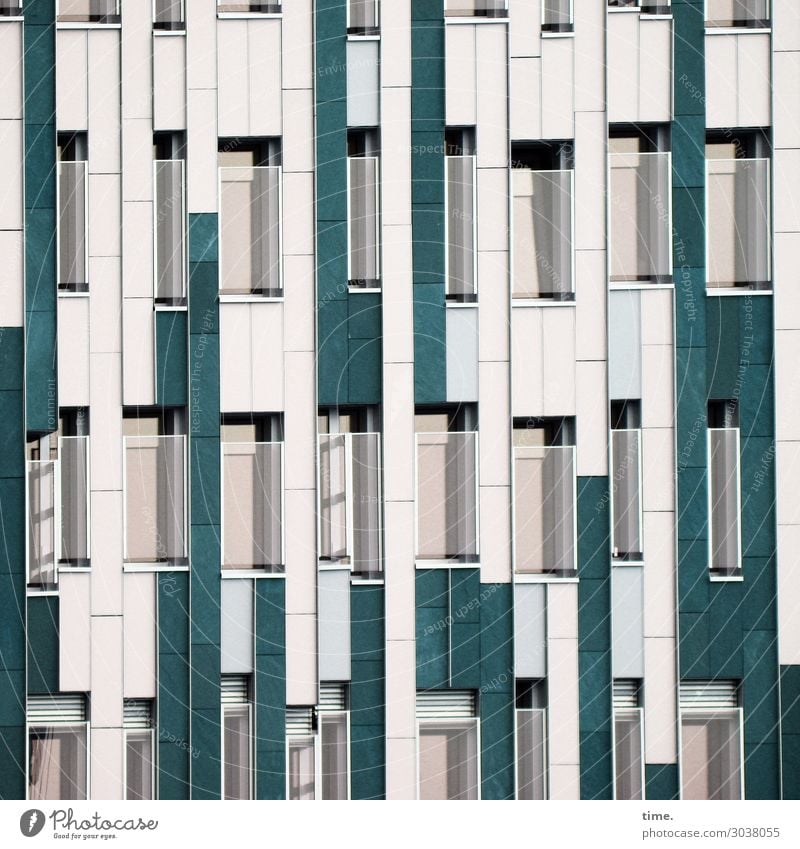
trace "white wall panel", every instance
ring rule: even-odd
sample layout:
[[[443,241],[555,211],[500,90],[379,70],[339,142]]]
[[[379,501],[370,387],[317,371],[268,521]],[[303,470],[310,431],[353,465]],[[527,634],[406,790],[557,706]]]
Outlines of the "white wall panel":
[[[652,19],[645,16],[640,19],[638,69],[639,89],[638,93],[639,105],[639,116],[641,121],[668,122],[672,118],[672,46],[673,42],[672,23],[671,19]]]
[[[101,174],[95,173],[89,175],[88,200],[88,248],[90,257],[119,257],[121,253],[121,180],[119,174]]]
[[[125,9],[125,24],[121,31],[122,72],[121,77],[122,117],[126,119],[152,119],[152,43],[153,39],[152,8],[148,2],[128,4]]]
[[[125,164],[123,171],[122,184],[123,201],[145,201],[152,202],[153,198],[154,167],[153,162],[153,127],[150,119],[129,119],[122,122],[122,140]],[[142,233],[137,232],[124,235],[129,237],[129,241],[139,245],[142,239]]]
[[[482,486],[480,488],[480,545],[481,581],[485,583],[507,583],[511,581],[512,573],[511,528],[511,495],[510,486]]]
[[[314,489],[316,485],[315,458],[316,450],[316,380],[315,361],[313,353],[299,353],[292,352],[285,355],[285,376],[284,381],[286,389],[285,422],[286,441],[285,445],[286,487],[290,489]]]
[[[673,512],[645,512],[643,525],[645,550],[644,587],[644,638],[655,638],[674,637],[676,632],[675,516]]]
[[[541,82],[542,64],[540,58],[511,58],[510,63],[510,135],[513,140],[523,140],[538,139],[542,137],[541,92]]]
[[[284,407],[283,357],[284,343],[284,304],[280,302],[250,303],[251,347],[247,357],[252,366],[252,411],[282,411]]]
[[[315,298],[314,275],[315,271],[313,256],[286,256],[284,260],[284,272],[287,283],[284,302],[285,326],[290,330],[283,335],[284,351],[309,351],[314,349],[315,341]]]
[[[644,713],[645,757],[646,763],[677,763],[677,693],[675,644],[673,639],[645,639]]]
[[[674,378],[674,353],[671,345],[647,345],[642,347],[642,427],[671,428],[674,421]]]
[[[121,397],[119,355],[111,353],[90,354],[90,392],[92,420],[92,428],[90,444],[91,458],[91,490],[122,490],[122,468]]]
[[[792,553],[797,551],[800,544],[800,524],[779,525],[777,533],[779,557],[778,582],[779,614],[778,626],[779,630],[778,646],[779,650],[779,662],[783,665],[800,664],[800,566]]]
[[[541,5],[542,0],[511,0],[509,7],[509,32],[510,56],[516,57],[539,56],[541,49],[541,22],[542,18]]]
[[[414,505],[412,501],[387,501],[384,506],[386,567],[386,637],[388,641],[410,641],[413,647],[415,632],[415,593],[414,548],[415,526]]]
[[[281,113],[282,109],[281,90],[282,83],[281,64],[282,39],[281,34],[282,21],[277,19],[247,21],[247,55],[248,71],[247,90],[249,94],[248,113],[249,134],[255,136],[280,136],[282,132],[282,124]]]
[[[120,171],[120,122],[121,118],[120,89],[120,30],[99,28],[88,31],[88,59],[89,79],[88,96],[88,120],[89,174],[113,173]]]
[[[576,363],[575,340],[575,311],[569,308],[544,308],[542,312],[542,353],[544,414],[548,416],[573,415],[576,410]]]
[[[477,89],[476,32],[477,26],[445,26],[446,72],[445,88],[446,108],[446,121],[449,126],[474,126],[477,121]]]
[[[23,53],[22,40],[22,24],[7,22],[0,29],[0,53],[4,58],[3,66],[0,70],[0,120],[13,119],[18,119],[22,117],[22,102],[23,96],[22,73],[23,66],[22,57]]]
[[[282,160],[284,174],[299,171],[313,171],[315,162],[314,155],[313,92],[309,89],[300,89],[296,90],[283,90],[283,137]]]
[[[504,252],[482,251],[478,252],[479,326],[478,348],[480,361],[507,361],[509,357],[509,300],[510,296],[508,254]]]
[[[124,604],[124,698],[155,698],[157,694],[157,606],[156,597],[158,576],[154,573],[127,573],[123,580]]]
[[[226,579],[221,580],[220,610],[221,628],[220,646],[222,674],[251,674],[254,668],[254,592],[253,581],[249,579]]]
[[[282,227],[284,255],[309,255],[314,253],[313,185],[315,179],[310,171],[300,173],[283,173],[283,218]],[[284,282],[287,287],[293,282],[287,278]]]
[[[316,595],[317,562],[316,551],[316,495],[313,489],[301,490],[289,489],[285,491],[285,512],[284,533],[286,564],[286,606],[287,614],[314,614],[317,608]]]
[[[186,39],[179,36],[153,38],[153,76],[154,80],[153,103],[153,119],[154,129],[158,131],[181,130],[186,128]]]
[[[390,321],[384,321],[382,328],[383,357],[385,363],[413,363],[413,304],[411,290],[412,258],[411,244],[411,226],[403,226],[383,227],[383,290],[382,297],[385,317],[391,317]],[[410,401],[413,407],[413,396]]]
[[[72,573],[68,569],[59,574],[59,689],[64,692],[85,692],[91,690],[91,633],[90,622],[91,604],[90,587],[91,575],[87,573]]]
[[[384,446],[390,446],[389,450],[384,450],[384,497],[386,501],[411,501],[415,498],[414,487],[414,449],[413,363],[386,363],[383,370],[384,388],[383,430]]]
[[[383,90],[393,87],[409,87],[411,83],[411,42],[410,38],[411,0],[392,0],[392,2],[381,4],[381,70]]]
[[[575,104],[574,100],[575,88],[574,59],[576,46],[573,39],[542,39],[542,131],[545,138],[560,139],[568,139],[573,137],[575,124],[574,114]]]
[[[575,304],[576,320],[576,355],[579,360],[605,360],[607,355],[606,324],[607,301],[606,270],[606,251],[581,250],[575,253],[575,280],[581,282],[581,293]]]
[[[608,100],[608,121],[613,122],[635,122],[639,117],[639,34],[640,26],[638,13],[624,12],[611,12],[608,16],[608,41],[606,61]]]
[[[766,33],[743,33],[737,36],[738,118],[737,126],[769,126],[771,122],[771,72],[770,35]]]
[[[123,493],[118,489],[114,491],[102,491],[93,483],[91,497],[91,548],[92,562],[91,603],[93,616],[120,616],[123,612],[123,536],[119,530],[123,525]],[[98,441],[97,431],[93,429],[90,441],[91,457],[91,467],[93,474],[98,463],[103,462],[94,446]],[[121,433],[117,432],[117,452],[112,460],[117,468],[121,463]]]
[[[286,693],[287,705],[308,705],[317,703],[318,695],[317,680],[317,632],[315,615],[305,615],[289,614],[286,618]]]
[[[129,405],[151,405],[155,399],[155,339],[152,300],[143,298],[125,298],[123,310],[123,353],[122,372],[124,391],[124,404]]]
[[[58,375],[59,403],[63,406],[87,406],[90,400],[89,323],[89,297],[61,297],[58,300],[57,318],[59,355],[58,360]]]
[[[119,257],[95,257],[90,259],[89,272],[92,283],[92,293],[89,299],[89,318],[90,322],[89,333],[90,349],[92,353],[121,352],[122,335],[121,318],[121,289],[120,285],[121,263]]]
[[[607,157],[606,145],[607,129],[605,113],[596,113],[577,113],[575,120],[575,160],[581,164],[575,173],[574,191],[575,195],[575,229],[574,234],[576,250],[606,250],[606,236],[605,232]],[[579,278],[576,283],[577,299],[582,297],[583,282]],[[598,281],[593,280],[590,285],[598,285]]]
[[[404,738],[416,745],[416,660],[414,640],[390,640],[387,646],[387,668],[395,669],[397,673],[386,677],[386,714],[387,728],[393,728],[393,738]],[[406,780],[407,768],[400,769],[402,779],[401,784],[410,795],[404,795],[397,798],[414,798],[416,791],[416,777],[412,771],[413,779]],[[387,758],[387,771],[396,767]],[[387,745],[393,741],[389,739]]]
[[[446,363],[446,396],[448,402],[478,402],[478,308],[458,308],[446,309],[446,335],[447,343],[445,351]]]
[[[283,87],[287,89],[311,89],[313,82],[312,54],[313,40],[313,0],[296,0],[296,2],[284,4],[282,12],[282,65]],[[389,11],[382,9],[382,28],[385,36]],[[392,9],[403,4],[397,1],[386,5]]]
[[[222,303],[219,310],[220,320],[220,403],[222,412],[240,412],[252,410],[252,362],[250,358],[253,347],[251,333],[250,305],[246,303]]]
[[[0,207],[0,230],[21,230],[23,225],[23,174],[19,165],[22,161],[23,131],[22,121],[16,120],[1,120],[0,125],[0,160],[3,164],[1,173],[3,183]]]
[[[381,220],[386,238],[387,228],[397,225],[411,226],[411,160],[409,144],[409,131],[411,111],[411,98],[409,88],[383,89],[381,103]],[[385,256],[384,274],[393,267]],[[384,243],[384,254],[387,247]]]
[[[58,72],[56,76],[56,122],[59,130],[76,131],[84,131],[88,129],[88,30],[59,29],[56,38],[56,61]],[[5,30],[5,26],[0,29]]]
[[[605,362],[584,361],[576,363],[577,427],[577,476],[605,476],[608,472],[608,430],[606,366]]]
[[[120,727],[122,723],[123,695],[123,619],[121,615],[113,616],[95,616],[91,617],[92,656],[91,661],[92,694],[91,707],[91,718],[93,727]]]
[[[218,201],[217,158],[218,141],[216,123],[217,98],[215,90],[189,89],[187,96],[187,213],[216,212]]]
[[[22,230],[6,230],[0,232],[0,254],[3,258],[3,269],[0,275],[0,304],[2,304],[2,317],[0,321],[0,326],[7,327],[22,327],[24,319],[23,235]]]
[[[477,167],[506,167],[508,157],[507,76],[507,35],[505,27],[477,25],[476,30],[476,50],[477,64],[476,69],[477,135]]]
[[[542,343],[542,309],[517,307],[512,309],[512,335],[511,358],[512,393],[512,415],[517,417],[544,415],[543,399],[544,387],[544,378],[541,365],[543,356]]]
[[[123,761],[124,737],[121,729],[97,728],[92,727],[90,734],[91,781],[90,798],[94,800],[120,800],[124,798],[124,784]]]

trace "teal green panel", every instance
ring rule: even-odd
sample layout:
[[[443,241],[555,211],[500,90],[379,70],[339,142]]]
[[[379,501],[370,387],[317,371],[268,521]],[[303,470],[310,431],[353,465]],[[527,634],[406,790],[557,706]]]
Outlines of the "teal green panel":
[[[351,799],[356,800],[385,800],[385,726],[353,725],[351,729]]]
[[[0,478],[0,575],[15,576],[21,589],[23,599],[27,576],[25,546],[26,518],[24,477]],[[5,604],[4,609],[7,615],[11,612]],[[20,604],[19,612],[24,611],[24,604]]]
[[[781,667],[780,685],[781,689],[782,771],[783,799],[800,799],[800,665],[786,665]]]
[[[686,262],[686,257],[683,252],[685,245],[677,236],[674,240],[674,275],[677,319],[675,328],[677,348],[696,347],[705,347],[705,269],[701,267],[690,267]]]
[[[381,313],[381,295],[377,293],[349,293],[348,298],[348,333],[350,339],[371,340],[380,339],[382,330]]]
[[[27,427],[30,432],[44,433],[53,431],[57,427],[58,411],[56,370],[56,313],[52,312],[31,312],[27,314],[26,353],[26,405]]]
[[[774,432],[774,391],[772,367],[768,365],[748,365],[744,373],[739,398],[739,410],[741,434],[742,438],[751,437],[763,437],[770,440]]]
[[[508,694],[481,690],[480,697],[481,741],[481,799],[486,800],[513,800],[515,793],[515,783],[514,779],[515,767],[515,715],[513,697]]]
[[[744,635],[742,627],[742,583],[716,583],[710,588],[709,599],[709,608],[705,615],[708,621],[710,643],[708,651],[709,660],[713,676],[727,678],[741,678],[744,672],[742,650],[742,643]]]
[[[417,569],[415,579],[416,601],[417,607],[431,607],[439,609],[447,609],[449,602],[449,588],[450,582],[448,569],[432,569]]]
[[[56,204],[56,181],[54,168],[55,162],[56,140],[55,126],[51,123],[25,123],[26,148],[25,173],[25,202],[27,211],[40,210],[55,214]]]
[[[611,726],[611,700],[612,702],[610,655],[610,651],[588,651],[579,649],[579,674],[580,716],[579,721],[581,732],[590,733],[603,730],[608,731]]]
[[[255,620],[256,642],[255,665],[255,704],[256,722],[255,765],[256,799],[284,799],[286,791],[285,761],[286,755],[285,732],[286,684],[285,635],[285,581],[281,579],[255,581]]]
[[[221,795],[221,763],[220,702],[210,709],[194,708],[194,692],[191,716],[192,752],[192,768],[191,777],[192,781],[191,796],[192,800],[219,800]]]
[[[743,660],[745,676],[744,691],[745,743],[746,749],[753,743],[778,743],[780,723],[779,683],[775,673],[778,668],[777,634],[776,630],[743,632]]]
[[[12,727],[16,725],[25,726],[26,716],[25,669],[10,669],[0,663],[0,682],[2,698],[0,698],[0,727]]]
[[[55,693],[59,693],[59,600],[57,596],[45,596],[43,597],[29,597],[28,602],[27,629],[28,651],[28,693],[32,695]]]
[[[190,401],[189,406],[190,436],[219,438],[220,403],[219,394],[219,377],[220,367],[219,334],[191,334],[189,338],[189,373]]]
[[[191,518],[193,526],[219,524],[221,512],[220,495],[221,490],[220,469],[220,444],[218,439],[207,437],[197,437],[191,440],[190,472],[192,481],[191,502]],[[197,549],[197,553],[208,558],[211,563],[217,562],[219,558],[219,539],[211,540],[213,547],[209,552],[202,548]]]
[[[192,603],[191,610],[192,622],[191,639],[192,645],[213,645],[219,651],[220,633],[220,572],[221,568],[220,547],[220,525],[193,525],[191,526],[190,559],[192,582]]]
[[[742,484],[741,498],[742,506],[742,549],[745,556],[770,557],[776,550],[775,486],[772,468],[775,448],[774,440],[770,437],[751,437],[743,440],[741,446],[741,462]]]
[[[21,390],[0,390],[0,478],[17,479],[24,480],[25,472],[25,442],[24,423],[22,406],[23,402],[23,394]],[[15,519],[25,524],[24,513],[20,513]]]
[[[701,112],[695,115],[685,115],[672,124],[672,134],[671,143],[674,186],[678,188],[703,188],[705,184],[705,117]]]
[[[0,567],[0,598],[3,602],[3,615],[0,619],[0,669],[24,672],[26,660],[24,632],[25,622],[25,583],[23,574],[10,574]],[[0,702],[6,694],[0,689]],[[0,726],[5,723],[0,719]]]
[[[708,531],[708,481],[707,470],[705,466],[679,469],[678,476],[678,512],[679,522],[678,535],[680,540],[706,538]],[[704,427],[701,437],[705,454],[706,431]]]
[[[733,298],[714,297],[709,299],[706,309],[706,365],[709,397],[716,399],[730,399],[736,397],[741,345],[739,334],[739,319],[737,299]]]
[[[776,627],[777,612],[776,605],[775,554],[770,557],[743,557],[743,573],[744,577],[742,623],[743,628],[747,631],[774,631]]]
[[[194,336],[207,336],[219,333],[218,299],[218,266],[216,262],[203,262],[191,263],[189,267],[189,288],[191,295],[191,308],[189,312],[189,333]]]
[[[454,621],[450,628],[450,646],[451,686],[456,688],[477,689],[481,683],[482,657],[481,658],[482,640],[480,626],[475,623],[463,623]]]
[[[681,610],[679,616],[679,641],[680,675],[681,679],[707,679],[711,677],[711,667],[709,657],[709,642],[710,638],[708,618],[699,613],[686,613]]]
[[[415,400],[417,404],[438,404],[446,402],[446,359],[444,289],[444,284],[416,284],[414,288],[415,296],[414,300]]]
[[[609,618],[611,606],[610,589],[610,580],[603,580],[582,578],[579,589],[579,615],[582,626],[579,635],[579,651],[603,652],[607,650],[610,644],[609,623]]]
[[[23,379],[24,355],[23,327],[1,327],[0,332],[0,390],[22,390],[24,383]]]
[[[611,563],[610,521],[608,490],[608,479],[604,477],[579,477],[577,483],[578,566],[581,579],[609,579]]]
[[[513,589],[511,584],[481,584],[480,604],[481,692],[489,690],[513,697]]]
[[[709,558],[708,541],[705,537],[678,541],[678,564],[679,592],[681,611],[687,613],[701,613],[706,610],[709,600],[709,591],[708,566]]]
[[[159,633],[158,638],[159,654],[175,654],[188,658],[189,650],[189,575],[185,572],[160,572],[158,576],[158,621]]]
[[[56,225],[57,217],[54,209],[27,209],[25,217],[25,258],[26,286],[26,312],[50,312],[55,310],[56,296]]]
[[[0,726],[0,760],[3,764],[3,768],[0,772],[0,800],[22,800],[26,798],[26,783],[25,762],[27,741],[24,723],[24,703],[22,723],[11,726]]]
[[[752,365],[770,365],[773,361],[773,331],[774,327],[773,316],[774,301],[772,295],[761,294],[755,297],[747,296],[741,299],[742,305],[739,311],[740,333],[743,343],[747,345],[747,358]]]
[[[349,393],[348,368],[349,342],[347,336],[347,300],[330,300],[320,304],[318,311],[318,354],[317,358],[319,401],[320,405],[336,405],[345,403]]]
[[[366,585],[351,587],[351,651],[353,661],[383,662],[384,654],[384,596],[383,587]]]
[[[346,218],[337,221],[318,223],[317,238],[317,275],[318,305],[320,310],[329,308],[331,301],[345,301],[348,295],[347,282],[347,225]]]
[[[650,800],[678,800],[680,791],[678,777],[678,764],[655,764],[647,763],[645,767],[645,799]]]
[[[678,265],[693,268],[703,268],[705,263],[705,193],[702,187],[693,189],[673,188],[673,226],[676,253],[680,247],[680,255],[684,258]],[[701,306],[699,300],[697,306]]]
[[[190,213],[188,231],[188,260],[190,264],[199,263],[217,263],[219,258],[218,251],[218,217],[216,213]]]
[[[580,799],[585,800],[613,800],[613,769],[612,758],[613,736],[610,728],[592,732],[580,734],[580,755],[581,761],[580,784]]]
[[[371,340],[352,340],[349,344],[348,377],[348,390],[347,401],[352,404],[380,404],[381,400],[382,372],[382,343],[380,338]]]
[[[792,800],[800,800],[800,734],[784,734],[782,738],[782,785],[783,799]]]
[[[757,799],[768,800],[777,800],[781,798],[780,773],[780,755],[777,743],[764,743],[751,747],[746,746],[745,755],[745,798],[749,800]]]
[[[416,286],[420,284],[428,284],[442,287],[442,306],[444,305],[445,251],[444,237],[445,227],[444,209],[442,204],[416,204],[412,209],[412,224],[414,236],[412,277],[415,287],[415,297],[425,295],[424,290],[417,290]]]
[[[187,402],[187,316],[186,311],[170,311],[160,310],[155,312],[156,404],[166,406],[184,406]]]
[[[416,650],[417,684],[418,689],[433,688],[449,687],[449,666],[448,662],[449,644],[448,608],[416,607]]]
[[[220,691],[220,654],[217,646],[211,644],[205,645],[193,641],[191,652],[192,671],[191,676],[192,702],[192,710],[219,710],[221,702]]]
[[[674,18],[674,102],[675,124],[683,120],[685,116],[705,114],[704,16],[702,2],[698,4],[674,1],[672,10]]]

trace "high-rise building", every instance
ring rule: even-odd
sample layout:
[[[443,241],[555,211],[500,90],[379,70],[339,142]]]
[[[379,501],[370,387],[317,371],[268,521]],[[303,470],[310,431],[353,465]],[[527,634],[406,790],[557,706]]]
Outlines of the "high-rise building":
[[[258,798],[667,799],[800,798],[800,511],[793,483],[800,470],[800,10],[795,0],[278,0],[0,0],[0,797],[40,799]]]

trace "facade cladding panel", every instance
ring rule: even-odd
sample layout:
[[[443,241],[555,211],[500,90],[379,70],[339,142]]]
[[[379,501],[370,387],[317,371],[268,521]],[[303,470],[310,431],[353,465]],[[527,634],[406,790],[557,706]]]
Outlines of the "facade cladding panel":
[[[0,41],[8,70],[0,102],[0,150],[10,166],[0,202],[0,780],[0,799],[800,799],[800,584],[793,562],[800,523],[791,481],[800,433],[795,422],[800,303],[791,275],[797,266],[800,133],[788,112],[800,48],[794,0],[529,2],[521,0],[305,0],[268,3],[28,1],[0,4]]]

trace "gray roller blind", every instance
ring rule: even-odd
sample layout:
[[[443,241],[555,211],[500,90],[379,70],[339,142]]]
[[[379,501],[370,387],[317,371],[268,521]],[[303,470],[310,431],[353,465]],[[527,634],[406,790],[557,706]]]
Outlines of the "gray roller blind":
[[[739,706],[739,691],[738,682],[731,680],[721,680],[715,681],[700,680],[696,681],[688,681],[680,683],[680,708],[712,709],[735,708]]]
[[[82,722],[86,720],[86,701],[83,694],[60,694],[58,695],[47,695],[29,696],[27,702],[27,719],[29,723],[34,724],[57,722]]]

